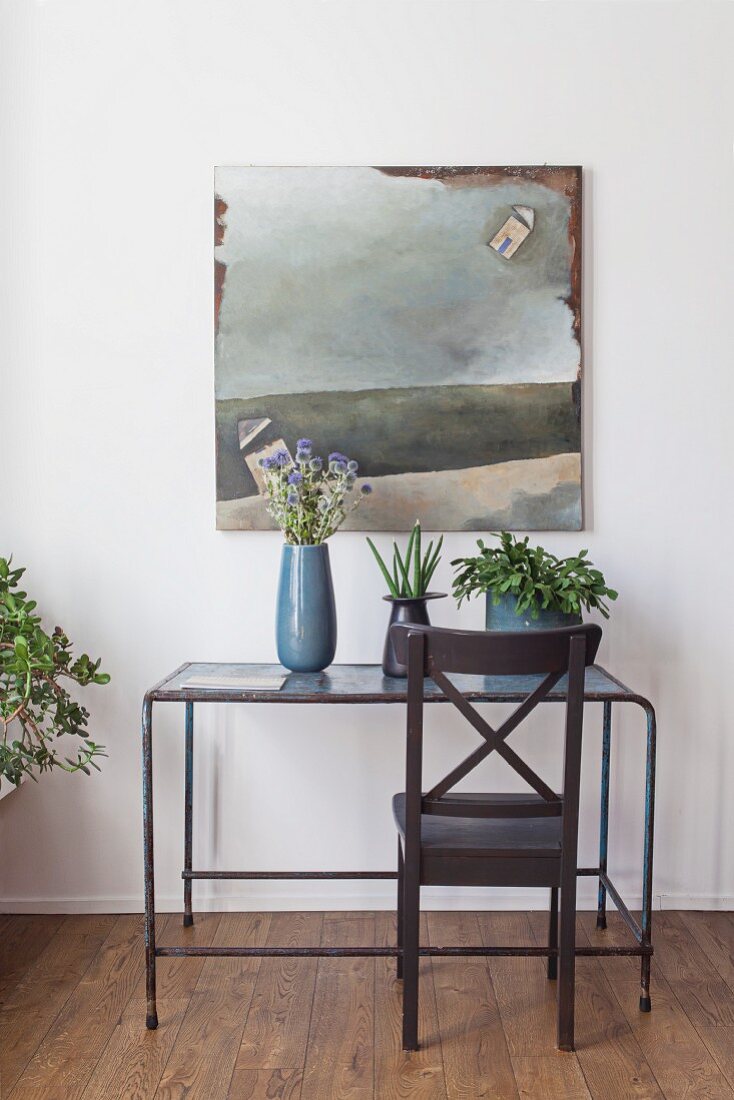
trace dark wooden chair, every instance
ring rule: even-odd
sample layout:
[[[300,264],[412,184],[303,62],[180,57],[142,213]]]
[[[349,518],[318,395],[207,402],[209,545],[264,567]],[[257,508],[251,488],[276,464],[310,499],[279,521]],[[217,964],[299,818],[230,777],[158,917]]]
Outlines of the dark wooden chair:
[[[585,667],[593,662],[602,636],[599,625],[581,625],[550,631],[499,633],[459,631],[397,623],[390,629],[397,656],[408,667],[406,790],[392,800],[398,832],[398,957],[398,976],[403,978],[403,1048],[417,1050],[420,885],[551,887],[549,947],[558,951],[548,959],[548,978],[558,977],[557,1047],[570,1052],[574,1045],[575,928],[578,817]],[[484,742],[425,794],[422,780],[423,701],[425,675],[430,677],[482,737]],[[562,794],[555,793],[507,744],[508,737],[567,672],[568,676]],[[501,726],[494,730],[459,691],[446,674],[541,676],[540,682]],[[494,750],[533,788],[527,795],[449,792]],[[560,928],[557,914],[560,887]]]

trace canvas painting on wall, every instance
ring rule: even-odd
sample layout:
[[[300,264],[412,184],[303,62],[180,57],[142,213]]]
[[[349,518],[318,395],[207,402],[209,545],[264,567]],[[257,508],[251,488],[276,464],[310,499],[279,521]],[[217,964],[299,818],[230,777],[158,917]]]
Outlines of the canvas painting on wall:
[[[226,167],[215,170],[215,231],[217,526],[221,529],[266,529],[274,526],[264,507],[258,458],[305,435],[313,440],[316,452],[341,451],[356,459],[374,491],[346,525],[361,530],[409,530],[417,516],[427,530],[576,530],[582,526],[580,397],[581,169],[574,167],[371,168],[367,167]]]

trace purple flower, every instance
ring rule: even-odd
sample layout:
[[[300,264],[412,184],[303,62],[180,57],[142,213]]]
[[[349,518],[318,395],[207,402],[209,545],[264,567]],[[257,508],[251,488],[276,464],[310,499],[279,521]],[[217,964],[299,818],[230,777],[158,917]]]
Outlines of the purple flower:
[[[303,476],[300,471],[294,470],[288,477],[288,484],[293,485],[299,485],[303,480]]]
[[[290,491],[287,495],[287,502],[290,506],[294,506],[298,504],[299,500],[298,494],[294,491]]]
[[[335,473],[342,475],[347,473],[347,466],[345,462],[340,460],[333,460],[331,463],[332,468]]]
[[[311,459],[309,463],[309,467],[312,472],[317,472],[321,470],[323,465],[323,460],[318,456]]]
[[[335,462],[348,463],[349,459],[345,455],[340,452],[336,452],[336,451],[329,454],[328,458],[330,463]]]
[[[371,494],[373,490],[371,485],[369,483],[365,483],[361,486],[360,491],[363,495],[367,495]]]
[[[286,449],[280,448],[272,455],[275,466],[282,467],[290,463],[290,456]]]
[[[274,456],[269,456],[265,458],[260,460],[260,464],[264,470],[271,470],[276,468],[279,464]]]
[[[297,440],[297,450],[310,451],[312,447],[312,440],[305,438]]]
[[[352,473],[356,473],[358,469],[358,463],[354,460],[348,460],[347,465],[348,471]]]

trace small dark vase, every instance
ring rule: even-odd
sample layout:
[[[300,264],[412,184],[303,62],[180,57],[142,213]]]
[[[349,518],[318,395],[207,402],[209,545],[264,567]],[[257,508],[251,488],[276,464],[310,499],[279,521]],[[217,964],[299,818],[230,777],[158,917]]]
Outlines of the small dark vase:
[[[390,627],[396,623],[410,623],[422,625],[431,625],[426,604],[428,600],[446,597],[446,593],[430,592],[421,597],[413,598],[396,598],[389,595],[382,598],[391,603],[391,611],[383,654],[382,667],[384,675],[394,677],[403,678],[407,677],[407,666],[397,660],[390,634]]]

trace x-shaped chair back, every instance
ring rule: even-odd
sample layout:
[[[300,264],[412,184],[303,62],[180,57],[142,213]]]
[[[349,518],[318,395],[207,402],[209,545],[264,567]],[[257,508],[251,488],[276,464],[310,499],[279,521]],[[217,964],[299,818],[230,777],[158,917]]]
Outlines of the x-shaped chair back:
[[[423,813],[462,817],[557,816],[563,812],[564,796],[569,796],[577,811],[585,667],[594,661],[602,633],[597,625],[579,625],[556,630],[503,633],[458,631],[407,624],[392,626],[392,637],[399,659],[408,665],[408,773],[406,783],[407,800]],[[429,677],[482,737],[482,743],[425,794],[416,799],[415,794],[422,791],[422,717],[425,676]],[[563,797],[558,795],[507,743],[507,738],[568,673]],[[490,676],[543,676],[541,682],[531,689],[514,712],[496,729],[478,713],[447,675],[453,673]],[[530,801],[514,800],[509,807],[498,803],[470,803],[459,795],[451,797],[448,793],[494,751],[541,797]]]

